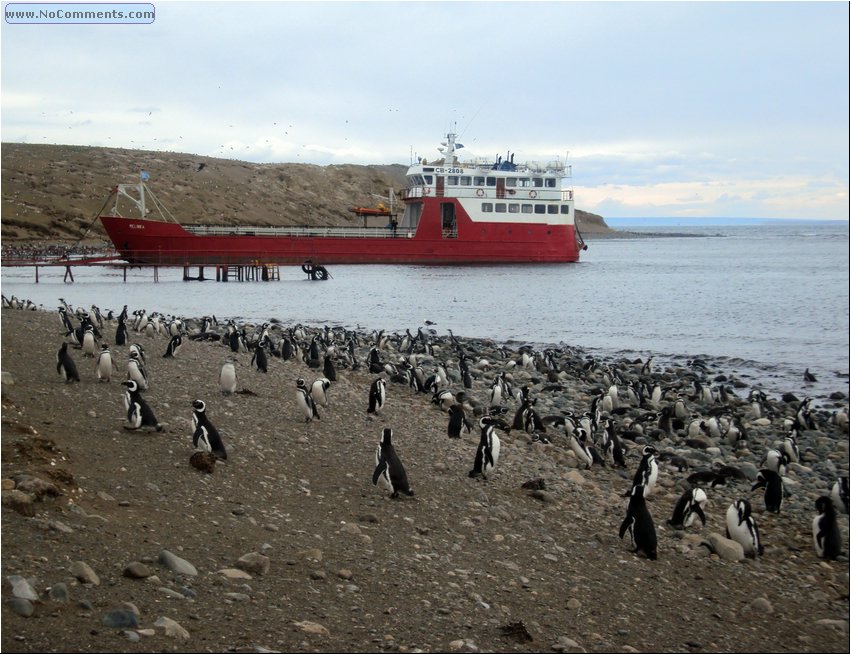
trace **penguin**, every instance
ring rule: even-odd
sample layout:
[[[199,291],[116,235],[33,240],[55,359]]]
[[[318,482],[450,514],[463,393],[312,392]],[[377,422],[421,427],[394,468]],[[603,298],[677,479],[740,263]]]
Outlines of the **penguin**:
[[[671,519],[668,520],[668,525],[676,529],[683,529],[692,525],[697,515],[701,520],[704,527],[706,523],[706,518],[701,506],[707,502],[707,496],[704,490],[700,488],[694,488],[684,492],[680,497],[675,506]]]
[[[472,423],[466,417],[464,408],[461,403],[455,403],[448,407],[449,421],[447,431],[449,438],[461,438],[461,433],[465,428],[468,434],[472,428]]]
[[[221,392],[226,395],[230,395],[236,392],[238,379],[234,362],[231,360],[227,360],[222,366],[219,377],[219,383]]]
[[[386,400],[386,381],[382,378],[379,377],[374,380],[370,386],[369,401],[369,405],[367,411],[370,414],[379,414],[382,410]]]
[[[320,378],[312,383],[310,391],[311,396],[315,404],[327,407],[329,402],[328,392],[331,384],[330,380],[326,378]]]
[[[799,447],[797,441],[797,431],[793,428],[786,436],[781,446],[782,451],[786,454],[787,458],[790,463],[799,463],[800,458]]]
[[[325,378],[332,382],[337,382],[337,376],[336,371],[333,360],[333,357],[328,354],[325,354],[323,362],[323,373]]]
[[[850,499],[850,488],[848,488],[848,481],[850,481],[847,476],[839,478],[832,486],[830,496],[837,511],[844,514],[848,514],[848,502]]]
[[[569,444],[572,450],[575,454],[580,463],[584,465],[585,469],[590,469],[593,463],[593,457],[587,443],[587,431],[582,427],[577,427],[574,432],[568,436]]]
[[[616,432],[616,428],[613,420],[609,418],[604,420],[602,424],[601,441],[600,446],[604,455],[611,464],[615,467],[625,468],[626,466],[622,445],[619,437]]]
[[[405,469],[392,444],[392,428],[384,427],[375,455],[376,466],[372,476],[372,483],[377,486],[379,482],[391,493],[392,498],[398,498],[400,492],[409,496],[413,496],[414,492],[410,487]]]
[[[206,413],[206,404],[201,400],[197,399],[192,402],[193,410],[193,421],[195,428],[192,441],[193,447],[199,450],[211,453],[217,458],[223,460],[227,460],[227,453],[225,447],[217,429],[211,423]]]
[[[656,483],[659,469],[656,457],[657,451],[652,445],[645,445],[642,451],[642,458],[633,479],[633,486],[641,485],[645,488],[642,493],[642,498],[646,498],[650,496]],[[630,495],[627,492],[626,496]]]
[[[292,341],[289,336],[284,336],[281,340],[279,346],[281,359],[282,357],[284,361],[287,361],[295,356],[296,354]]]
[[[306,384],[306,381],[302,378],[298,378],[296,382],[296,388],[295,397],[297,405],[305,417],[305,422],[308,423],[314,418],[320,419],[315,403]]]
[[[626,532],[629,531],[634,553],[641,551],[651,560],[657,560],[657,536],[653,520],[645,501],[644,488],[643,484],[637,484],[631,489],[629,502],[626,515],[620,527],[619,536],[622,539]]]
[[[163,431],[163,427],[157,420],[152,410],[142,397],[137,382],[131,379],[121,383],[129,388],[125,400],[125,405],[128,405],[127,410],[127,424],[124,429],[135,430],[144,427],[148,427],[155,428],[159,432]]]
[[[80,378],[75,364],[67,349],[68,344],[66,342],[61,345],[57,355],[57,373],[61,374],[65,382],[69,383],[74,381],[79,382]]]
[[[726,536],[742,545],[745,555],[753,558],[763,554],[764,550],[760,537],[757,523],[751,514],[751,505],[747,499],[739,499],[728,507],[726,514]]]
[[[264,347],[258,344],[251,359],[250,365],[253,366],[256,362],[257,369],[259,372],[268,373],[268,358]]]
[[[96,371],[99,382],[100,381],[110,382],[113,371],[113,364],[111,354],[109,350],[108,345],[105,343],[101,345],[101,351],[98,357],[96,365]]]
[[[834,559],[841,554],[841,535],[834,506],[830,497],[825,495],[820,497],[814,502],[817,513],[812,522],[812,530],[815,552],[819,558]]]
[[[137,351],[131,350],[129,354],[128,365],[128,379],[135,381],[141,391],[148,389],[148,381],[145,368],[141,362]]]
[[[806,368],[803,377],[805,382],[817,382],[817,380],[816,376],[811,373],[810,374],[809,368]]]
[[[144,349],[142,345],[138,343],[134,343],[130,345],[130,352],[131,356],[135,351],[135,353],[140,361],[142,366],[146,365],[146,359]]]
[[[88,326],[83,333],[82,348],[84,358],[85,357],[94,357],[96,349],[94,330],[92,326]]]
[[[128,332],[126,324],[126,310],[119,315],[118,324],[116,328],[115,343],[118,346],[126,345],[128,338]]]
[[[474,462],[473,468],[468,474],[470,478],[476,478],[481,476],[488,480],[494,470],[498,462],[501,442],[495,431],[496,420],[486,415],[479,420],[479,425],[481,429],[481,435]]]
[[[183,342],[181,334],[177,334],[172,336],[170,340],[163,358],[175,358]]]
[[[783,484],[781,476],[773,470],[767,469],[763,469],[758,472],[755,483],[751,489],[764,488],[764,501],[766,510],[775,513],[780,513],[780,510],[783,497]]]

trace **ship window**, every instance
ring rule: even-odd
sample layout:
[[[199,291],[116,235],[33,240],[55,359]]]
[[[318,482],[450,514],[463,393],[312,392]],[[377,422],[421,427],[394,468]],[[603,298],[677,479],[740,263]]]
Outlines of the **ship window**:
[[[534,187],[541,188],[543,185],[543,178],[532,178],[532,183]]]
[[[534,213],[537,214],[545,214],[546,212],[546,205],[542,204],[538,204],[534,205]]]
[[[522,187],[529,187],[532,181],[528,178],[519,178],[519,186]]]
[[[511,213],[519,213],[519,204],[517,203],[510,203],[508,206],[508,212]]]
[[[514,187],[518,184],[516,178],[507,178],[505,181],[506,186],[509,187]]]
[[[483,202],[481,206],[483,212],[492,212],[493,210],[493,203],[487,202]]]
[[[554,178],[546,178],[545,180],[545,184],[547,188],[556,188],[556,184],[557,180]]]
[[[491,187],[496,186],[496,178],[494,177],[487,177],[486,180],[486,185]]]
[[[434,172],[434,168],[432,167],[425,167],[424,169],[423,167],[423,172]]]
[[[463,186],[470,186],[471,184],[471,179],[473,179],[469,176],[461,176],[460,179],[460,185]]]
[[[569,214],[569,205],[562,205],[561,208],[561,213],[564,214]]]
[[[485,184],[485,177],[481,177],[477,176],[475,177],[474,178],[474,182],[473,182],[475,186],[484,186]]]
[[[526,214],[530,214],[533,213],[533,205],[531,204],[522,204],[522,213]]]
[[[433,176],[431,175],[425,175],[424,177],[425,183],[429,185],[433,184]]]
[[[447,184],[455,186],[458,185],[458,176],[448,176],[447,179]]]
[[[505,213],[506,211],[506,204],[504,203],[496,203],[495,206],[495,212],[500,213]]]
[[[552,205],[548,205],[548,213],[551,214],[558,214],[559,210],[559,209],[558,205],[554,204],[550,204]]]

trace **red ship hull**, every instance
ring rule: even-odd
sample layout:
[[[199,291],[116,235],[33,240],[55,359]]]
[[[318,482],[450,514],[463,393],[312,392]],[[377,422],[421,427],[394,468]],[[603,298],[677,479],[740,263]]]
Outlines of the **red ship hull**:
[[[169,265],[266,263],[271,264],[301,264],[309,259],[316,264],[423,264],[562,263],[579,261],[579,250],[574,225],[527,222],[473,222],[458,205],[456,229],[447,232],[442,229],[437,207],[425,201],[421,218],[415,229],[361,228],[306,228],[300,233],[284,233],[283,229],[246,227],[186,228],[176,223],[101,215],[102,224],[119,253],[130,262]]]

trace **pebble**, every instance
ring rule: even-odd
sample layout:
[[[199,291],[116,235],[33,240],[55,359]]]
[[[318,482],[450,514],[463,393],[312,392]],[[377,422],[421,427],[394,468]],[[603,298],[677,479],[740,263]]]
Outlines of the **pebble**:
[[[135,579],[143,579],[151,576],[152,572],[150,568],[143,563],[134,561],[126,566],[123,571],[123,576]]]
[[[34,611],[34,607],[30,600],[18,597],[5,599],[5,604],[11,608],[15,613],[23,617],[29,617],[33,615]]]
[[[96,586],[100,586],[100,580],[98,576],[87,563],[80,561],[76,561],[71,566],[70,573],[82,583],[87,584],[91,584]]]
[[[251,574],[263,575],[268,572],[270,565],[270,558],[257,552],[251,552],[242,556],[235,562],[234,566],[239,569]]]
[[[12,586],[12,594],[17,598],[33,601],[37,601],[40,598],[27,579],[19,575],[10,575],[6,578]]]
[[[109,612],[102,618],[102,623],[106,626],[112,628],[120,628],[125,629],[130,628],[134,628],[138,626],[138,617],[133,611],[124,609],[117,609]]]
[[[167,550],[163,550],[160,554],[158,560],[161,565],[178,574],[190,576],[197,576],[197,570],[192,564],[178,556]]]
[[[226,568],[218,571],[218,573],[222,575],[226,578],[230,580],[251,580],[252,576],[247,572],[243,570],[235,568]]]
[[[305,620],[306,621],[295,622],[294,625],[295,626],[305,633],[314,634],[325,636],[330,636],[328,629],[319,623]]]
[[[70,597],[67,585],[64,582],[60,582],[53,585],[48,592],[48,596],[51,600],[62,603],[66,603],[70,601]]]
[[[190,640],[190,633],[177,622],[170,618],[163,616],[158,618],[154,624],[155,627],[160,628],[164,630],[164,635],[168,637],[186,640]]]

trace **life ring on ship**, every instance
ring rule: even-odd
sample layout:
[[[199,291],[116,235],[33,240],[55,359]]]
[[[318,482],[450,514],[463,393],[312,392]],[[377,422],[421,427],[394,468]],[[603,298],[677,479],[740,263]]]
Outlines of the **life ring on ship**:
[[[532,200],[533,199],[537,197],[537,192],[534,190],[533,190],[529,192],[529,196]]]
[[[476,194],[479,197],[484,197],[485,193],[483,189],[477,189]]]

